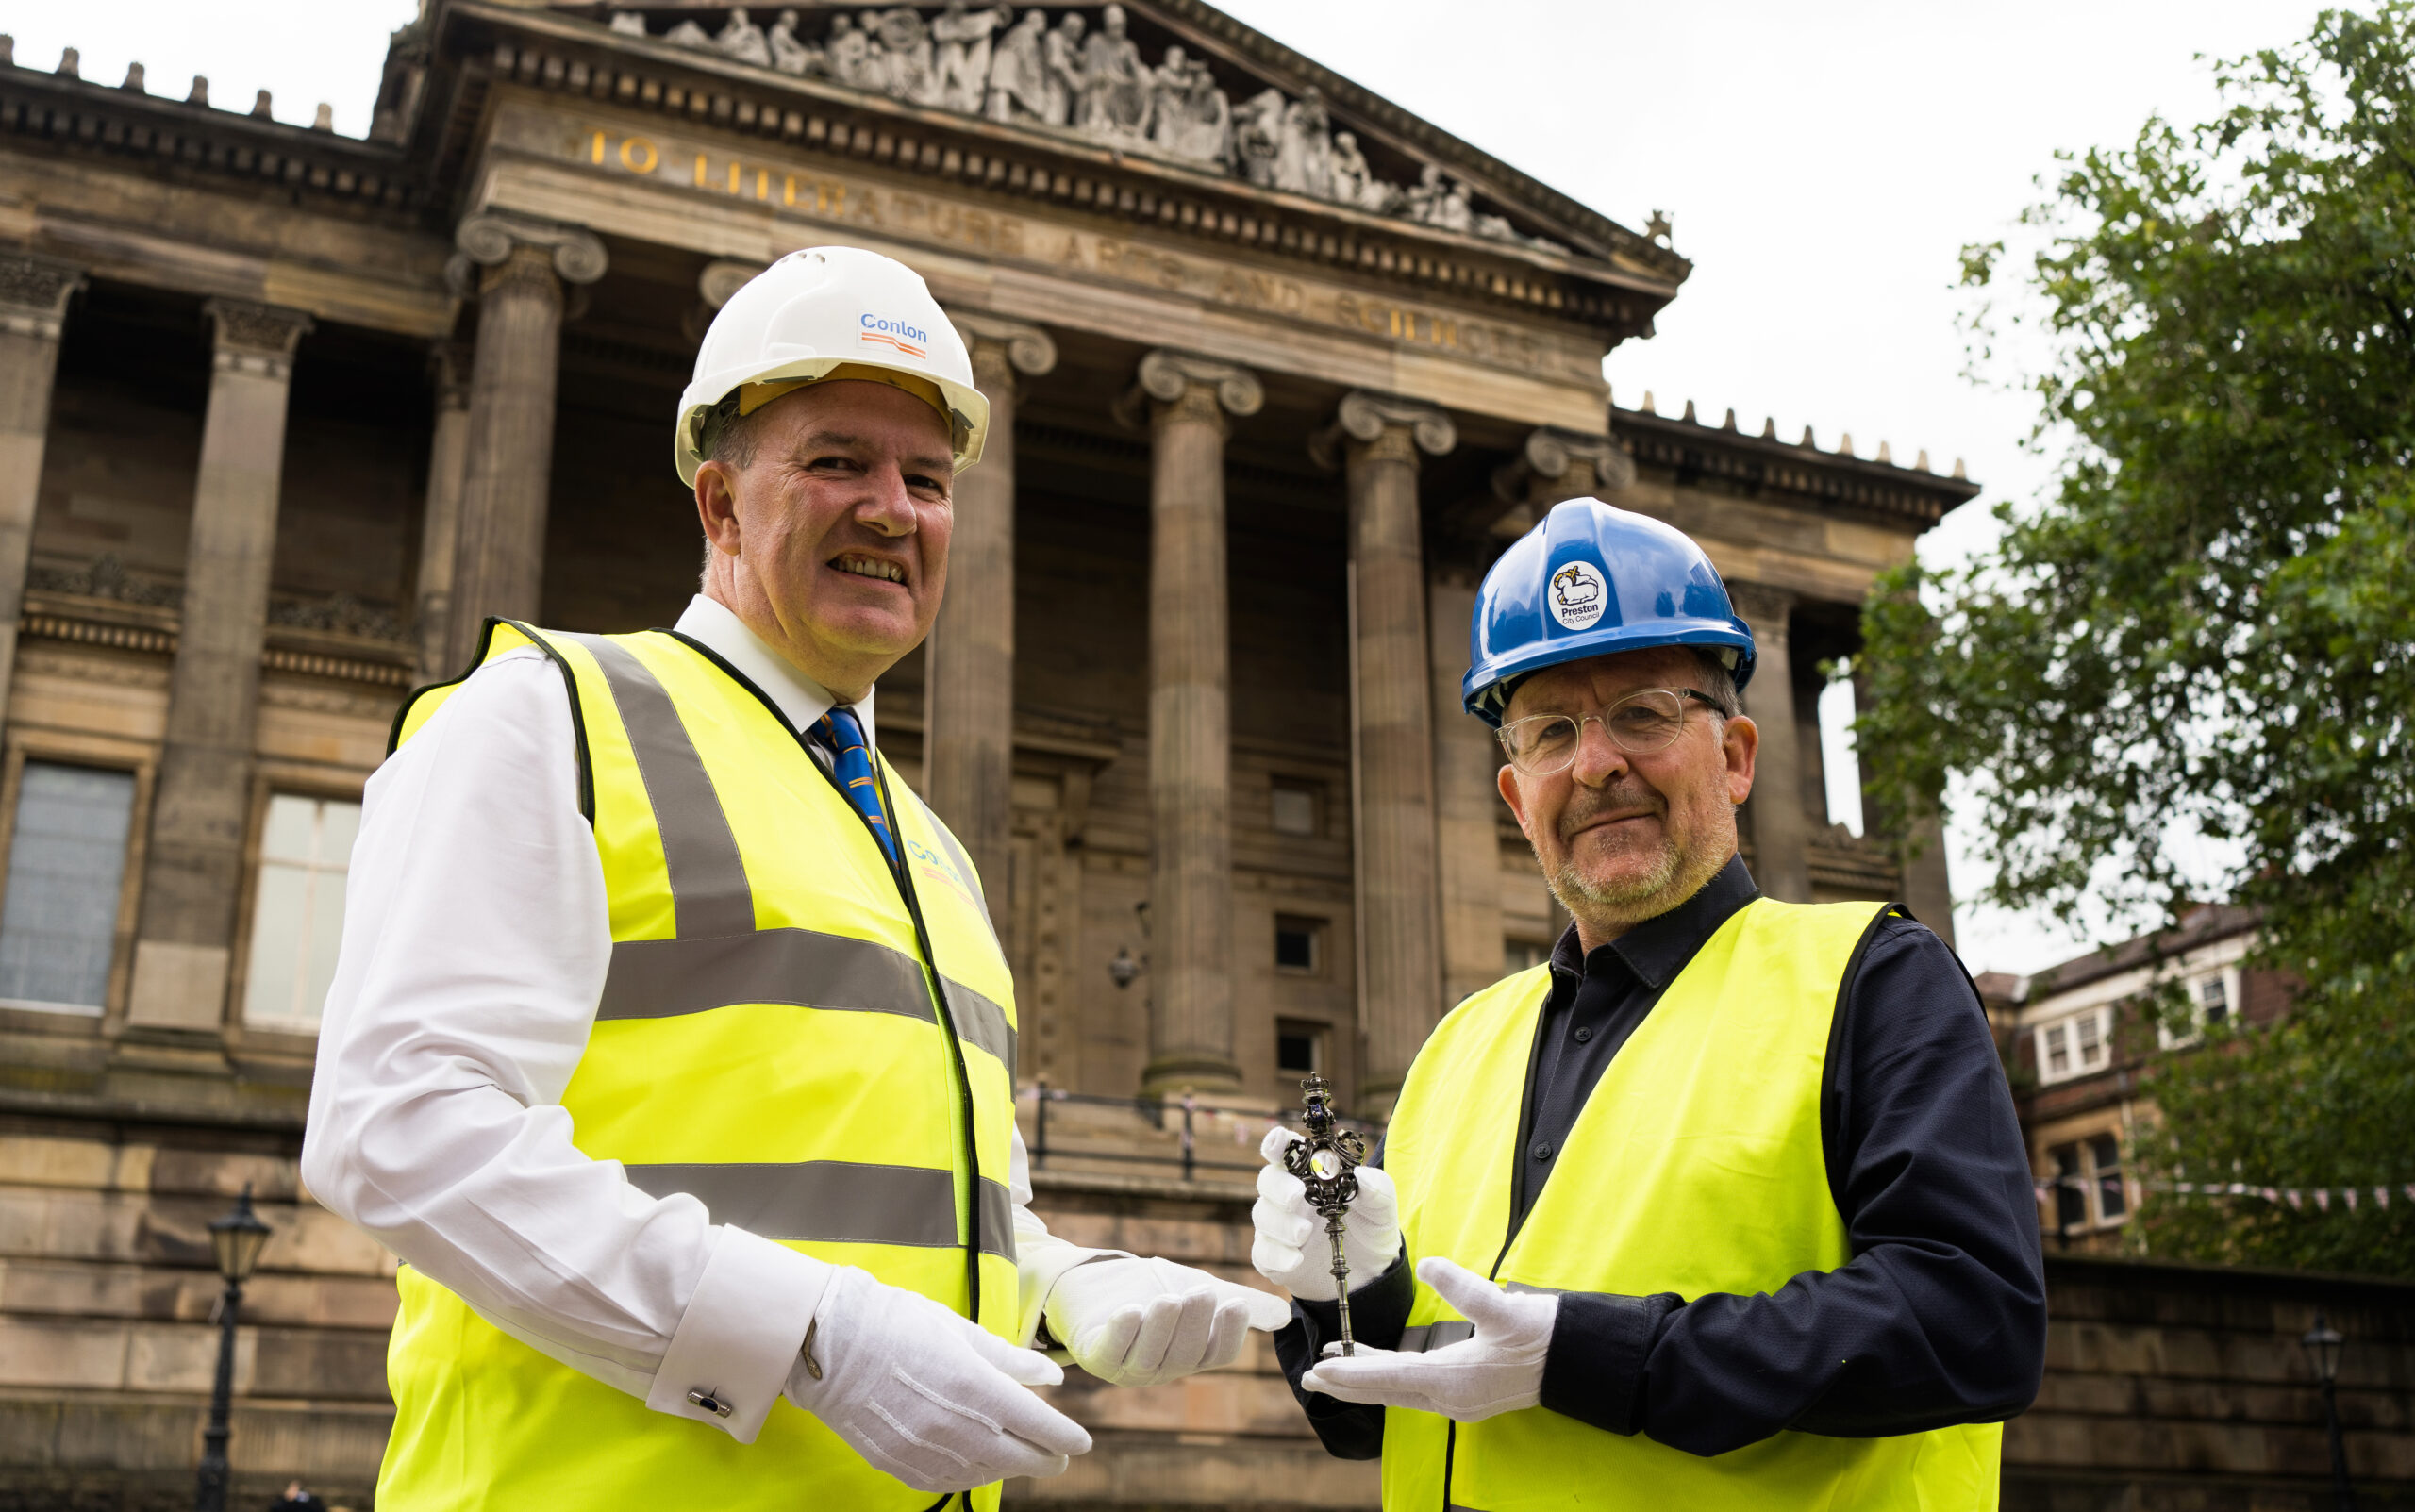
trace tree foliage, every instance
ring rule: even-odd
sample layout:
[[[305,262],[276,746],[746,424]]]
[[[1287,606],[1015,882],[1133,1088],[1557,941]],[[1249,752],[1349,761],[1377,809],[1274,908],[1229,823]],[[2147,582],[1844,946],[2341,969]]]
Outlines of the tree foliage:
[[[2193,127],[2151,119],[2130,145],[2064,159],[2047,199],[2025,215],[2040,246],[2016,263],[1999,244],[1966,253],[1966,281],[2024,314],[2051,358],[2031,383],[2041,405],[2038,443],[2060,451],[2056,489],[2037,508],[2000,507],[2000,545],[1962,571],[1892,573],[1865,608],[1863,670],[1873,695],[1857,731],[1876,788],[1911,811],[1957,773],[1974,795],[1993,902],[2076,911],[2087,900],[2175,910],[2190,886],[2164,841],[2192,827],[2241,858],[2229,890],[2263,911],[2262,959],[2304,983],[2287,1021],[2163,1059],[2152,1088],[2165,1120],[2140,1151],[2149,1177],[2393,1188],[2390,1208],[2316,1214],[2241,1200],[2149,1199],[2140,1231],[2156,1253],[2415,1275],[2415,4],[2391,0],[2371,13],[2326,12],[2304,42],[2220,66],[2223,110]]]

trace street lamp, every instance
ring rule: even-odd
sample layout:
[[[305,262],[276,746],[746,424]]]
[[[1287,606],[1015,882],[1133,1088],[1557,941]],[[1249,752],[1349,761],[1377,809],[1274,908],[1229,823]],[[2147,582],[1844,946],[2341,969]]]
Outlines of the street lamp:
[[[271,1230],[252,1211],[250,1184],[246,1184],[233,1210],[208,1225],[216,1265],[226,1285],[221,1302],[221,1333],[210,1413],[196,1486],[195,1512],[225,1512],[229,1474],[226,1454],[236,1336],[244,1281],[250,1276]]]
[[[2333,1480],[2338,1512],[2354,1512],[2354,1502],[2348,1476],[2341,1428],[2337,1407],[2337,1377],[2344,1342],[2344,1337],[2329,1326],[2323,1315],[2318,1311],[2313,1327],[2301,1339],[2310,1357],[2319,1382],[2327,1425]]]

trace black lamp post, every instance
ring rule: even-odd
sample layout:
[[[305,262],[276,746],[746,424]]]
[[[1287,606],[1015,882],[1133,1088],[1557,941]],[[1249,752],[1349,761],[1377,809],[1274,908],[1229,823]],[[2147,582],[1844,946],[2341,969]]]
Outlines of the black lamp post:
[[[226,1449],[229,1437],[230,1400],[237,1328],[244,1281],[249,1277],[271,1230],[252,1212],[251,1188],[247,1183],[233,1210],[208,1225],[215,1259],[225,1287],[221,1304],[221,1335],[210,1413],[196,1486],[195,1512],[225,1512],[229,1475]]]
[[[2303,1337],[2302,1342],[2310,1356],[2319,1382],[2327,1425],[2333,1480],[2338,1512],[2354,1512],[2354,1502],[2348,1475],[2341,1428],[2337,1407],[2337,1376],[2345,1338],[2329,1326],[2323,1315],[2319,1311],[2313,1328]]]

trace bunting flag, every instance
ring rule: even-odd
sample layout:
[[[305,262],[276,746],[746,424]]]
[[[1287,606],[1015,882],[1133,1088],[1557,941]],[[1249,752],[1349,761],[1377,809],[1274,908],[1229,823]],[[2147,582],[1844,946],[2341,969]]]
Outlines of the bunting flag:
[[[2392,1204],[2392,1187],[2302,1188],[2280,1188],[2239,1182],[2147,1181],[2126,1183],[2128,1189],[2182,1196],[2255,1198],[2304,1213],[2308,1201],[2319,1213],[2329,1214],[2335,1199],[2353,1214],[2368,1197],[2375,1207],[2387,1211]],[[2075,1176],[2038,1179],[2033,1186],[2040,1202],[2050,1200],[2058,1189],[2083,1190],[2092,1183],[2120,1179],[2112,1176],[2087,1177]],[[2409,1203],[2415,1203],[2415,1181],[2397,1185],[2397,1189]]]

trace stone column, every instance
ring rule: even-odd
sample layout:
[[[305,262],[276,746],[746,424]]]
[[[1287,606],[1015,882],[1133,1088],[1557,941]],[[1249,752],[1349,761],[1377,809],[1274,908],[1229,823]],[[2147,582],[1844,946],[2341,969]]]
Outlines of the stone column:
[[[206,413],[186,563],[180,625],[144,869],[127,1022],[134,1026],[214,1032],[221,1026],[252,794],[253,747],[293,351],[312,322],[299,311],[220,298],[204,307],[215,328],[213,376]]]
[[[1431,405],[1355,390],[1341,399],[1334,424],[1311,440],[1311,451],[1327,465],[1343,453],[1347,471],[1357,921],[1361,1025],[1366,1040],[1358,1110],[1366,1114],[1388,1112],[1417,1050],[1445,1006],[1441,965],[1432,696],[1419,493],[1420,453],[1441,456],[1456,445],[1456,432],[1445,413]]]
[[[1789,621],[1796,597],[1790,590],[1759,584],[1731,581],[1728,586],[1737,611],[1752,627],[1757,657],[1757,670],[1743,694],[1745,710],[1760,731],[1754,793],[1745,810],[1754,845],[1756,880],[1764,894],[1780,901],[1808,903],[1812,896],[1807,866],[1809,822],[1803,798],[1798,723],[1789,643]]]
[[[459,664],[445,661],[452,649],[451,614],[470,395],[467,355],[450,342],[440,345],[429,360],[435,403],[417,587],[417,625],[421,647],[419,674],[425,683],[453,676],[464,670]]]
[[[85,280],[78,269],[48,258],[14,252],[0,254],[0,718],[4,718],[13,679],[13,665],[51,407],[52,390],[66,303]]]
[[[980,875],[997,933],[1008,939],[1008,856],[1011,830],[1015,613],[1014,538],[1016,492],[1014,430],[1018,374],[1038,377],[1054,369],[1058,354],[1052,338],[1036,326],[970,312],[950,313],[971,354],[975,384],[991,403],[990,423],[982,461],[958,478],[945,594],[924,654],[924,796],[962,842]]]
[[[447,666],[457,670],[473,655],[478,625],[490,615],[533,620],[539,615],[565,283],[583,285],[601,277],[608,261],[601,241],[584,229],[490,210],[470,216],[457,229],[456,281],[467,284],[474,272],[479,309],[458,526]]]
[[[1459,682],[1468,666],[1469,629],[1481,573],[1471,564],[1434,571],[1429,590],[1442,996],[1447,1005],[1499,979],[1505,968],[1496,773],[1503,761],[1491,730],[1462,710]],[[1541,426],[1529,433],[1516,457],[1494,470],[1491,481],[1493,497],[1507,508],[1492,523],[1491,535],[1511,538],[1524,534],[1550,507],[1563,500],[1614,492],[1633,483],[1633,461],[1614,438]]]
[[[1229,645],[1224,452],[1229,417],[1253,415],[1264,402],[1257,376],[1227,362],[1160,349],[1141,358],[1137,386],[1118,410],[1132,419],[1144,402],[1152,440],[1150,777],[1152,826],[1150,1055],[1143,1090],[1230,1088],[1238,1085],[1232,1006]]]
[[[1442,998],[1446,1006],[1500,979],[1506,965],[1501,903],[1501,872],[1496,776],[1502,762],[1500,748],[1490,728],[1463,710],[1459,687],[1468,666],[1469,628],[1480,575],[1470,567],[1437,570],[1429,586],[1434,768]]]

